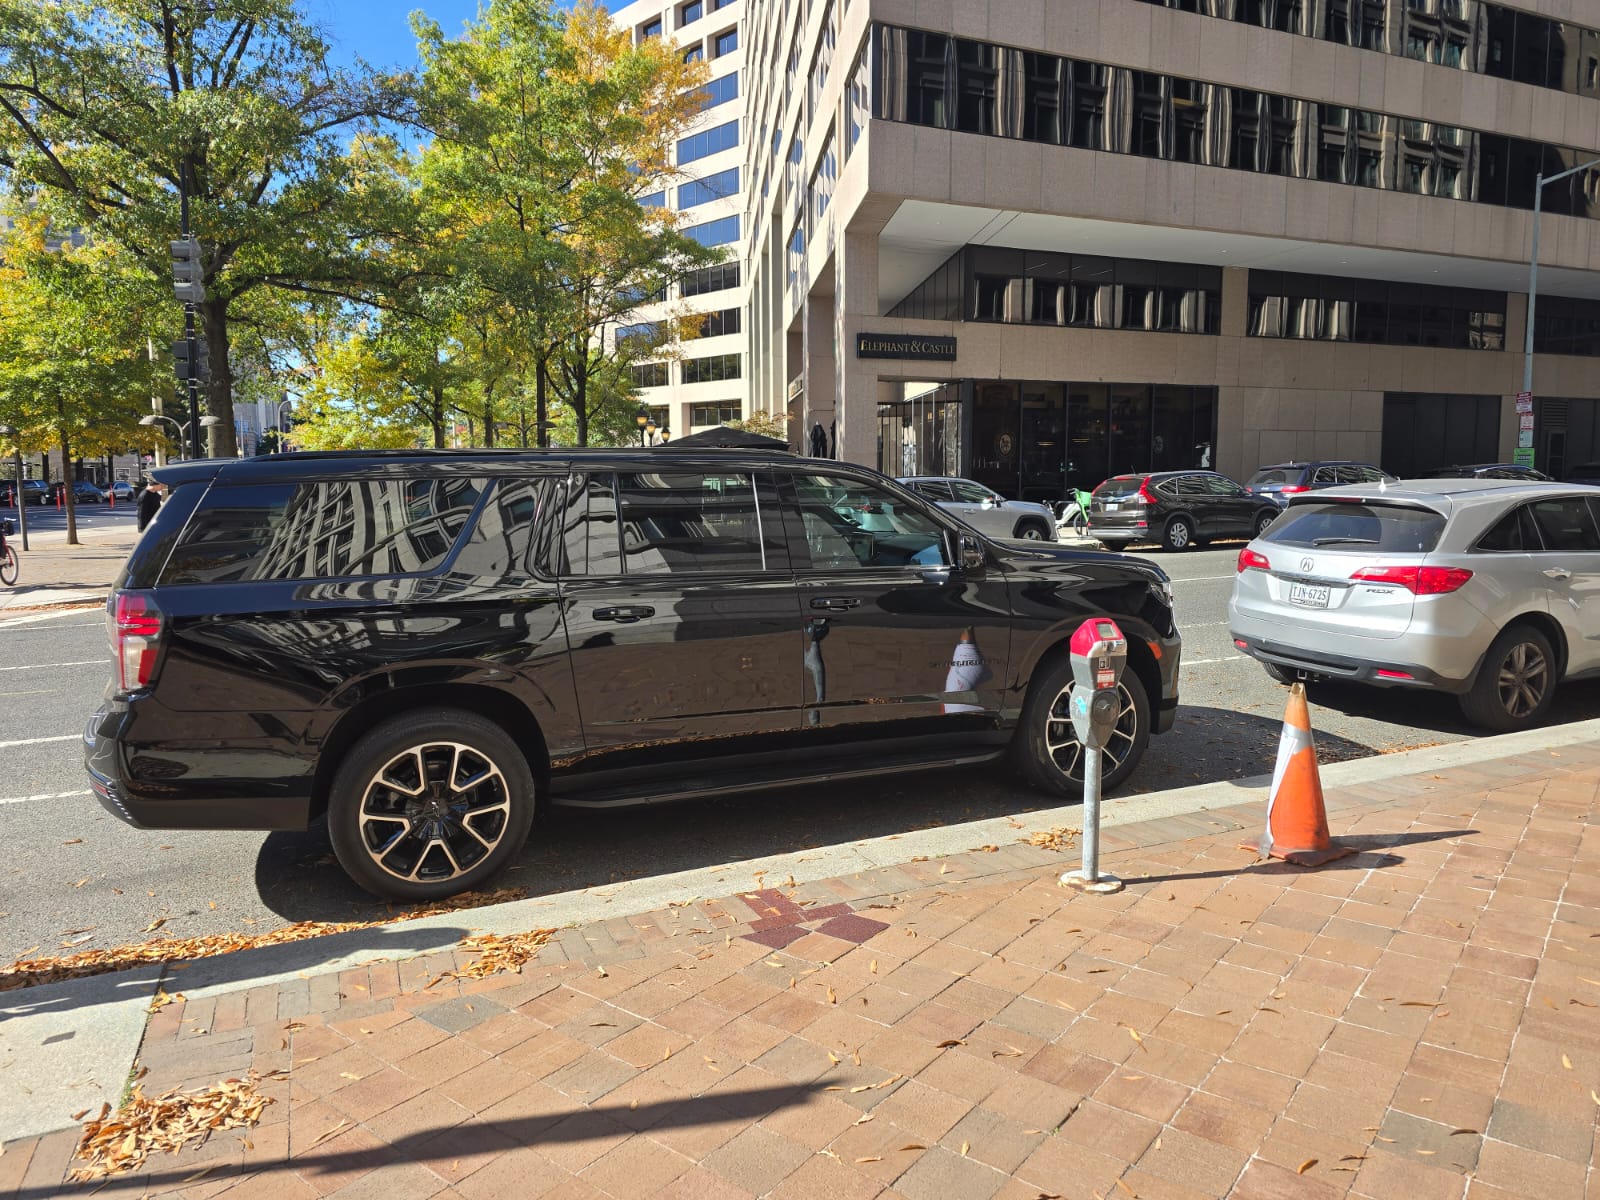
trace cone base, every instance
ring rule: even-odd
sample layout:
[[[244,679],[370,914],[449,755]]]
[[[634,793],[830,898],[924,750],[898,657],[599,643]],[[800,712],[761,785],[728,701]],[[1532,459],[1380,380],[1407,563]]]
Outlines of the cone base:
[[[1102,873],[1091,881],[1082,870],[1064,873],[1058,881],[1059,886],[1093,894],[1112,894],[1124,890],[1124,882],[1117,877]]]
[[[1274,844],[1269,852],[1269,856],[1301,867],[1312,868],[1358,853],[1356,847],[1344,846],[1333,841],[1328,848],[1296,850]],[[1260,839],[1251,839],[1239,843],[1239,848],[1261,854]]]

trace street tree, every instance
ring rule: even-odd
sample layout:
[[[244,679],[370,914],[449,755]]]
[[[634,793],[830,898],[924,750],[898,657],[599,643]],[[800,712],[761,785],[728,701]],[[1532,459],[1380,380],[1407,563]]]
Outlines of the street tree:
[[[367,157],[349,144],[376,122],[407,117],[413,88],[409,76],[333,68],[326,44],[292,0],[0,0],[0,184],[96,239],[127,248],[158,280],[170,281],[169,243],[180,233],[180,191],[188,194],[192,230],[201,243],[205,298],[198,313],[212,368],[206,408],[221,420],[210,432],[212,454],[234,454],[230,325],[241,299],[257,288],[276,287],[313,295],[364,296],[388,260],[376,250],[409,232],[388,206],[389,192],[366,184]]]

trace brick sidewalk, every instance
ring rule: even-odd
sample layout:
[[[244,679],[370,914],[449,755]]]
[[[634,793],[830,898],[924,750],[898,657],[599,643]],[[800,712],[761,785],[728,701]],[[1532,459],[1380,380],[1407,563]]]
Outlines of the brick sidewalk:
[[[82,545],[69,546],[59,538],[44,540],[34,537],[30,551],[22,553],[20,536],[9,539],[19,554],[20,576],[17,586],[0,589],[0,612],[37,606],[90,602],[104,598],[128,557],[136,537],[131,527],[126,530],[84,532]]]
[[[146,1092],[276,1069],[262,1123],[102,1185],[64,1186],[76,1130],[9,1146],[0,1158],[0,1198],[30,1200],[56,1195],[304,1198],[549,1197],[815,1198],[1282,1197],[1597,1197],[1596,1116],[1600,1102],[1600,746],[1582,746],[1343,790],[1330,797],[1332,827],[1363,850],[1319,872],[1251,864],[1230,825],[1259,822],[1259,811],[1224,810],[1116,829],[1105,864],[1130,882],[1120,896],[1080,897],[1054,885],[1073,857],[1015,844],[790,889],[764,878],[749,893],[562,931],[521,974],[426,985],[467,958],[447,953],[170,1005],[150,1018],[141,1054]]]

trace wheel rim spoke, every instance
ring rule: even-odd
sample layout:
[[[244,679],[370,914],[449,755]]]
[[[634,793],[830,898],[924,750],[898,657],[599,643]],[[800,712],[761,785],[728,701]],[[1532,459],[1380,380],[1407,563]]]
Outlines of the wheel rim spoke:
[[[1067,687],[1060,692],[1051,706],[1044,731],[1046,753],[1058,769],[1071,780],[1081,783],[1084,748],[1077,738],[1069,715],[1071,688]],[[1103,774],[1108,774],[1120,767],[1131,752],[1138,734],[1138,714],[1131,693],[1125,685],[1119,684],[1119,706],[1116,722],[1101,753]]]
[[[364,845],[373,862],[388,875],[412,883],[443,883],[467,873],[500,845],[510,822],[510,788],[498,765],[481,750],[458,742],[432,742],[409,747],[378,768],[365,790],[359,811],[359,830]]]

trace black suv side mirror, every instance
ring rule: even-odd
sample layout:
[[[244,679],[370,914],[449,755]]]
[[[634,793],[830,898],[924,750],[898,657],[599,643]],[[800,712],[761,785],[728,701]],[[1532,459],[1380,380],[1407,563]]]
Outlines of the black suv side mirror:
[[[946,552],[948,561],[952,563],[955,570],[965,574],[970,574],[982,571],[986,562],[986,555],[983,543],[977,535],[970,533],[953,531],[946,534]]]

